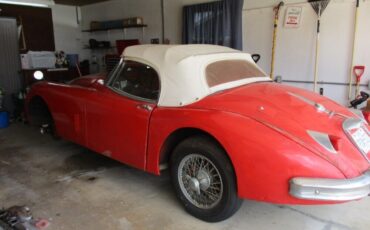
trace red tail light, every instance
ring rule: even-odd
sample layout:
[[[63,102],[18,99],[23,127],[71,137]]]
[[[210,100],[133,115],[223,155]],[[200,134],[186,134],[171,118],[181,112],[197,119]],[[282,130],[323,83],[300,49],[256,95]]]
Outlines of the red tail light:
[[[342,147],[342,141],[340,137],[330,135],[329,138],[332,144],[336,151],[339,151]]]
[[[367,111],[363,112],[365,118],[368,123],[370,124],[370,111]]]

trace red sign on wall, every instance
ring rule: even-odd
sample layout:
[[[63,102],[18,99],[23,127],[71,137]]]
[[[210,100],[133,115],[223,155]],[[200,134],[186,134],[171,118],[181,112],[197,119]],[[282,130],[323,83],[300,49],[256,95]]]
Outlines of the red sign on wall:
[[[302,7],[288,7],[286,12],[285,23],[285,27],[290,28],[297,28],[299,27],[301,23],[302,11]]]

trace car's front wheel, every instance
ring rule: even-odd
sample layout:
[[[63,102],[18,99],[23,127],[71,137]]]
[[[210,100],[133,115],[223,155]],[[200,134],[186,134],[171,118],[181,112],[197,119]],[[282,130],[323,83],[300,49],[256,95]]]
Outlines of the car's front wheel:
[[[231,163],[223,149],[219,145],[209,138],[204,136],[197,136],[185,140],[176,147],[171,158],[171,173],[172,181],[178,197],[183,204],[187,212],[198,218],[208,222],[216,222],[224,220],[233,215],[239,209],[242,201],[237,197],[235,176]]]

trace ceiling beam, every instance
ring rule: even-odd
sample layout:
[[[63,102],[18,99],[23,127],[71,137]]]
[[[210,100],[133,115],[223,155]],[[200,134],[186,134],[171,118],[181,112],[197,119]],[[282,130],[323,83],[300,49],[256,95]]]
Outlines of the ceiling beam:
[[[81,6],[92,4],[94,4],[100,2],[109,1],[107,0],[55,0],[55,3],[58,4],[68,5]]]

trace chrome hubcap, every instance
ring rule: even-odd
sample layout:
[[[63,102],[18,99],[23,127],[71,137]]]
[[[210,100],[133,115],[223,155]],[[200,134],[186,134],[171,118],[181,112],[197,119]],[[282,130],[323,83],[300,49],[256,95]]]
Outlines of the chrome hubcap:
[[[215,206],[219,203],[222,197],[223,191],[223,185],[221,176],[218,170],[212,162],[207,158],[202,155],[196,154],[190,154],[181,160],[178,171],[178,179],[180,187],[183,193],[188,200],[189,201],[198,208],[207,209],[213,208]]]
[[[200,185],[199,180],[195,178],[191,178],[189,181],[189,188],[193,191],[197,193],[199,196],[200,192]]]

